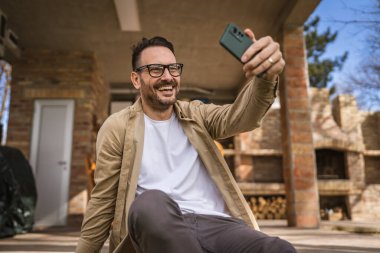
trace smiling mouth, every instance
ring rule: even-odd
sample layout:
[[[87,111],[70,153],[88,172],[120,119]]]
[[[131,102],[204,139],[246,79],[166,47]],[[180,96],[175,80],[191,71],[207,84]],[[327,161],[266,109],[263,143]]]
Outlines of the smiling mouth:
[[[163,85],[165,86],[160,86],[162,87],[158,88],[158,91],[172,91],[174,87],[175,86],[169,85]]]

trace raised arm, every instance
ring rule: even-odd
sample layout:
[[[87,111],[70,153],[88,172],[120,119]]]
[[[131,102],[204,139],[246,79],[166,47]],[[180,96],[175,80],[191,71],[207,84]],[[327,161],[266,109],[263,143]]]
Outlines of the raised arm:
[[[243,67],[243,71],[246,77],[252,79],[241,91],[233,104],[221,106],[213,105],[199,105],[206,127],[211,135],[214,139],[225,138],[241,132],[249,131],[260,126],[260,122],[274,101],[278,84],[278,76],[282,71],[285,65],[285,61],[282,57],[279,44],[275,42],[269,36],[256,40],[253,33],[250,29],[245,29],[245,33],[255,42],[246,50],[242,57]]]

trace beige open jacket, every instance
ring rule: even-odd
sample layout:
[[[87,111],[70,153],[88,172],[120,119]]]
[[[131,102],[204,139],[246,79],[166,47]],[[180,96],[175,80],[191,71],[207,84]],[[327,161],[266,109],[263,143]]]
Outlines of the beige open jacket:
[[[96,148],[97,159],[96,163],[95,180],[96,184],[91,195],[82,226],[81,233],[76,252],[81,253],[99,252],[111,231],[110,242],[110,252],[134,252],[128,236],[127,218],[129,209],[135,197],[142,156],[144,139],[144,120],[141,102],[139,99],[135,104],[117,113],[111,115],[102,126],[98,134]],[[220,191],[231,215],[244,220],[253,228],[258,229],[256,221],[224,159],[215,144],[213,140],[229,137],[241,132],[249,131],[260,126],[261,120],[275,99],[277,85],[258,78],[247,83],[239,94],[234,103],[221,106],[210,104],[204,104],[198,101],[187,102],[179,101],[175,103],[174,110],[187,137],[199,154],[210,176]]]

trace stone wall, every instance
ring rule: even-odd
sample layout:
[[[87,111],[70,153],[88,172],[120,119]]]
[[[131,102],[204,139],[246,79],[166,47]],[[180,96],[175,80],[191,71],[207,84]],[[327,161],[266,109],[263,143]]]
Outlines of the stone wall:
[[[352,220],[369,222],[376,221],[380,220],[380,202],[379,198],[380,194],[380,184],[368,184],[365,188],[360,195],[353,195],[349,197],[353,214],[352,216]],[[380,164],[378,164],[378,168],[380,171]]]
[[[281,150],[281,128],[280,111],[277,109],[270,109],[267,114],[262,121],[261,127],[250,132],[240,134],[241,144],[241,150],[244,151],[263,149],[274,149]]]
[[[377,113],[363,113],[362,115],[363,119],[362,124],[361,126],[364,139],[364,143],[366,151],[367,150],[380,150],[380,112],[375,112]]]
[[[236,159],[235,177],[238,182],[283,182],[281,150],[281,130],[280,113],[278,109],[270,109],[265,117],[262,121],[261,127],[252,131],[240,134],[238,138],[235,139],[235,146],[237,146],[241,155],[238,159]]]
[[[87,180],[84,161],[87,156],[94,157],[95,138],[98,127],[106,117],[108,112],[109,96],[108,87],[103,80],[96,58],[92,52],[73,52],[42,50],[28,50],[23,53],[22,58],[13,64],[12,97],[11,101],[7,145],[20,149],[27,158],[29,158],[31,139],[31,131],[34,109],[34,99],[73,99],[75,103],[72,155],[72,161],[69,197],[69,215],[82,215],[85,209],[87,198],[86,190]]]
[[[283,183],[284,181],[283,177],[282,164],[282,157],[280,156],[255,156],[251,159],[253,160],[252,168],[253,166],[252,180],[250,181],[261,183]]]
[[[379,184],[380,186],[380,156],[365,156],[365,180],[367,185],[372,184]]]

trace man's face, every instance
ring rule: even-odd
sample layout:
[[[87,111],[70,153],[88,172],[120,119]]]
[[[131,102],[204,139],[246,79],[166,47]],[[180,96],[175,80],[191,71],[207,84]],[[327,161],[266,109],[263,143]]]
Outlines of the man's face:
[[[173,77],[167,68],[164,71],[163,75],[160,77],[154,77],[150,76],[148,69],[145,68],[135,75],[132,75],[132,80],[136,89],[140,89],[141,99],[142,97],[143,106],[148,106],[155,110],[164,111],[166,110],[176,102],[180,84],[180,77]],[[173,53],[168,48],[161,46],[156,46],[152,47],[148,47],[141,52],[137,67],[152,64],[164,64],[164,65],[176,63],[176,59]]]

